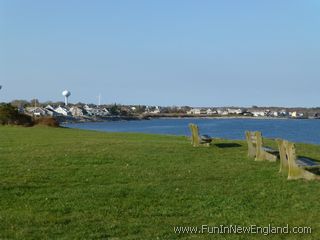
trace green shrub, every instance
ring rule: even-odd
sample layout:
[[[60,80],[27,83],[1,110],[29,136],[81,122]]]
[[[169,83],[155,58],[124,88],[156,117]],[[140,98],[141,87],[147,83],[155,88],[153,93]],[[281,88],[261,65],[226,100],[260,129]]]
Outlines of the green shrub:
[[[20,113],[19,112],[15,107],[10,104],[4,104],[0,105],[0,124],[3,125],[16,125],[31,126],[33,125],[33,121],[32,117],[24,114]]]
[[[39,125],[43,125],[51,127],[59,127],[59,123],[55,118],[51,117],[43,117],[35,119],[35,124]]]

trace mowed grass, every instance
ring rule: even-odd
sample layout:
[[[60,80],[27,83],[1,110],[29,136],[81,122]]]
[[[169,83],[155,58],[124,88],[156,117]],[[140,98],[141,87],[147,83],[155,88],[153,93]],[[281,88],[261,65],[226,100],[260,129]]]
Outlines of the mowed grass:
[[[244,141],[219,140],[211,147],[193,148],[187,137],[121,133],[103,133],[70,129],[57,129],[41,127],[28,128],[14,127],[0,127],[0,239],[263,239],[320,239],[320,182],[287,181],[286,176],[278,173],[279,163],[257,162],[247,158],[247,148]],[[252,225],[267,226],[271,224],[275,226],[312,226],[312,234],[292,235],[271,235],[266,238],[262,235],[236,234],[215,235],[205,234],[177,234],[173,231],[174,226],[218,226],[222,224],[248,226]],[[320,160],[320,146],[299,144],[297,148],[299,153]]]

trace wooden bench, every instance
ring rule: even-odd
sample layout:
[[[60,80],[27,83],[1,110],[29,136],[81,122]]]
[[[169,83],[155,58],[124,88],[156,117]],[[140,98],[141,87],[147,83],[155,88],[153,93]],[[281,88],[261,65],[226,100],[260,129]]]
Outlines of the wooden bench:
[[[302,179],[311,180],[315,179],[320,180],[320,176],[310,171],[316,169],[320,169],[320,162],[317,162],[309,158],[297,156],[295,144],[286,140],[277,139],[280,155],[280,168],[279,172],[288,172],[288,180]]]
[[[211,141],[212,143],[212,138],[208,135],[204,135],[200,136],[199,133],[199,129],[197,125],[193,124],[189,124],[189,126],[191,133],[191,144],[195,147],[202,145],[206,146],[210,146]]]
[[[266,160],[271,161],[273,162],[277,160],[278,156],[278,151],[269,147],[263,146],[263,140],[261,132],[255,131],[257,132],[253,132],[247,131],[245,133],[248,146],[248,157],[256,158],[254,159],[257,161],[261,161]]]

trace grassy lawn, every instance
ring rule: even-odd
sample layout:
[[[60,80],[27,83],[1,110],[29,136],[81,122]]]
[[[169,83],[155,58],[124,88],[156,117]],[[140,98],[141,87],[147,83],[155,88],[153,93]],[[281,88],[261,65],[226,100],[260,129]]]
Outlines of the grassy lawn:
[[[278,173],[279,163],[257,162],[247,158],[247,149],[244,141],[235,141],[221,140],[209,148],[193,148],[186,137],[120,133],[103,133],[70,129],[56,129],[41,127],[28,128],[14,127],[0,127],[0,239],[320,239],[320,182],[287,181],[285,176]],[[296,235],[240,235],[176,234],[173,230],[173,226],[218,226],[222,224],[248,226],[252,225],[267,226],[271,224],[275,226],[310,226],[313,230],[312,234]],[[299,153],[320,160],[320,147],[316,145],[307,145],[299,144],[297,148]]]

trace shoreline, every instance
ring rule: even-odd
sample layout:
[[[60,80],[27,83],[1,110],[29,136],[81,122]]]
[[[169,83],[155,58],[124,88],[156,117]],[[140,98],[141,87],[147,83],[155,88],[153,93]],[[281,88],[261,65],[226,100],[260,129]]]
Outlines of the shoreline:
[[[298,118],[276,117],[264,117],[242,116],[153,116],[147,115],[149,116],[119,116],[97,117],[81,117],[61,116],[57,117],[57,121],[58,120],[60,124],[71,124],[97,122],[101,122],[124,121],[139,121],[143,120],[164,119],[219,119],[223,120],[228,119],[246,119],[250,120],[254,119],[261,120],[320,120],[320,119],[314,118]]]

